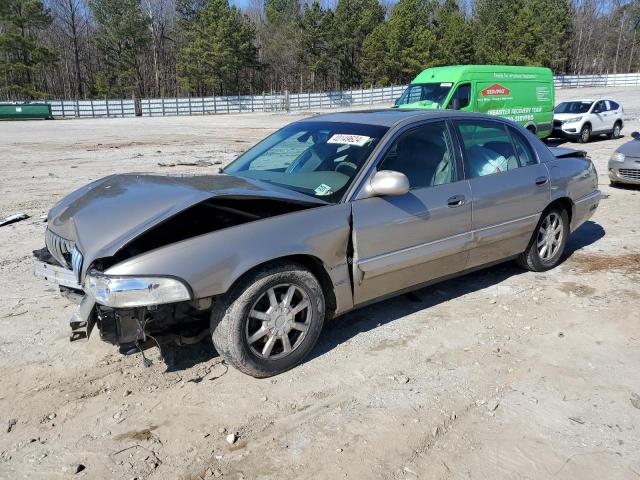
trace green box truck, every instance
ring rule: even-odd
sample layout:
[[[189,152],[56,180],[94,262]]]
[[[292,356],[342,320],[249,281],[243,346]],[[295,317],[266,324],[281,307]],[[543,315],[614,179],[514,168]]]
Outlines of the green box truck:
[[[506,118],[516,122],[535,133],[540,138],[549,137],[552,128],[554,101],[554,91],[553,74],[549,68],[491,65],[468,65],[429,68],[420,73],[411,83],[396,102],[395,107],[413,109],[454,109],[464,111],[485,113]]]

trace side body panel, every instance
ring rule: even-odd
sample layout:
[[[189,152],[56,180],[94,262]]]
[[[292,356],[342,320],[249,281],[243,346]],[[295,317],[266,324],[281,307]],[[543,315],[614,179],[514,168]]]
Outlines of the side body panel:
[[[354,303],[358,304],[464,269],[466,265],[471,238],[471,213],[469,184],[466,180],[453,183],[413,190],[403,196],[393,197],[375,197],[353,201],[354,266]],[[459,195],[465,196],[467,202],[455,208],[449,207],[447,199]]]
[[[542,212],[549,203],[549,181],[542,186],[536,185],[536,178],[550,175],[545,164],[537,164],[482,177],[470,179],[473,203],[473,225],[474,247],[470,254],[468,266],[470,268],[521,253],[526,247]]]
[[[199,236],[148,252],[120,263],[108,269],[105,273],[113,275],[173,275],[186,281],[193,290],[195,299],[223,294],[246,272],[263,263],[282,257],[294,255],[308,255],[319,259],[330,276],[335,292],[339,314],[353,307],[347,252],[350,236],[350,203],[319,207],[257,221]]]

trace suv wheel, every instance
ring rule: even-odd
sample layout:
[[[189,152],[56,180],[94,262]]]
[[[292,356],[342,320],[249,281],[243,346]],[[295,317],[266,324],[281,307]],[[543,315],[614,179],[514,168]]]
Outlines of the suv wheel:
[[[325,303],[323,291],[316,277],[303,266],[295,263],[288,263],[283,265],[266,267],[247,277],[232,289],[213,309],[211,321],[212,340],[217,351],[226,362],[243,372],[257,378],[263,378],[279,374],[301,363],[315,345],[322,329],[325,313]]]
[[[567,239],[569,232],[569,223],[567,211],[562,208],[554,207],[544,212],[541,219],[538,224],[530,242],[526,250],[518,257],[517,261],[522,267],[532,271],[539,272],[545,271],[555,267],[560,261],[565,248]]]
[[[591,127],[587,124],[585,125],[584,125],[580,131],[580,136],[579,134],[578,141],[581,143],[588,143],[590,139],[591,135]]]
[[[616,122],[614,126],[613,131],[609,134],[609,138],[612,139],[616,139],[620,137],[621,129],[621,127],[620,122]]]

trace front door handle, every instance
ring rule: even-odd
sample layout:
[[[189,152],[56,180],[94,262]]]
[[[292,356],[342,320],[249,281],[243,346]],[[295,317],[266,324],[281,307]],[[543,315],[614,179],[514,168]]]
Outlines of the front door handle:
[[[458,207],[466,203],[466,199],[464,195],[456,195],[451,197],[447,200],[447,202],[448,206],[452,208]]]
[[[545,185],[548,181],[548,178],[546,177],[538,177],[535,182],[537,186],[541,186]]]

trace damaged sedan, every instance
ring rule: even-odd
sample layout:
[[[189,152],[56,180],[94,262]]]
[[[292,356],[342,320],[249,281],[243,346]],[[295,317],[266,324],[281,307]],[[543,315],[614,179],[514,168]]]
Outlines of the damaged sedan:
[[[254,377],[270,377],[300,364],[316,344],[325,321],[372,302],[512,258],[531,271],[545,271],[560,263],[569,234],[590,218],[600,202],[596,170],[583,151],[551,150],[521,127],[507,120],[464,112],[387,110],[320,115],[290,124],[255,145],[217,175],[193,176],[114,175],[95,181],[60,200],[49,212],[45,249],[36,252],[36,274],[54,282],[80,305],[71,317],[72,339],[88,338],[96,327],[101,337],[129,355],[168,341],[190,344],[210,335],[219,354],[231,365]]]

